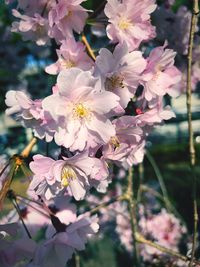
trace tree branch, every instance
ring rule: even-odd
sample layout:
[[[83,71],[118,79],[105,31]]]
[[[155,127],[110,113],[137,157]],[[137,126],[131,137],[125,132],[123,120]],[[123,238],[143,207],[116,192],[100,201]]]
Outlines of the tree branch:
[[[188,267],[192,267],[193,265],[195,254],[196,247],[197,243],[197,234],[198,216],[196,194],[196,185],[195,164],[195,150],[193,133],[192,122],[192,90],[191,80],[192,72],[192,57],[193,53],[194,37],[196,25],[197,25],[199,10],[198,0],[193,0],[193,10],[191,24],[189,41],[188,54],[187,78],[187,90],[186,94],[187,98],[187,107],[188,123],[189,145],[189,149],[190,163],[191,171],[193,178],[193,194],[194,224],[192,249],[191,256],[191,260]]]

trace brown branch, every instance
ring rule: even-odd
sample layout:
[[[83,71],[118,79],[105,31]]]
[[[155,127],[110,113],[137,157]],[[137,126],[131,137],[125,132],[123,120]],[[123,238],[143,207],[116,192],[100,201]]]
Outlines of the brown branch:
[[[196,185],[195,164],[195,151],[194,140],[192,124],[192,92],[192,87],[191,83],[192,75],[192,58],[193,52],[194,38],[195,30],[198,20],[199,9],[198,0],[193,0],[193,10],[191,24],[189,41],[188,56],[187,77],[187,90],[186,94],[187,98],[187,107],[188,123],[189,145],[189,149],[190,163],[191,171],[193,178],[193,202],[194,222],[193,239],[191,256],[191,260],[188,267],[192,267],[193,265],[197,243],[197,238],[198,214],[197,208],[196,191]]]
[[[87,40],[86,36],[83,34],[81,39],[82,41],[85,45],[87,49],[88,53],[93,60],[95,61],[96,59],[96,57],[90,45]]]
[[[137,232],[135,236],[136,236],[136,238],[137,242],[148,245],[149,246],[153,247],[164,253],[175,257],[185,262],[189,262],[190,261],[190,257],[185,256],[175,251],[168,248],[162,246],[156,243],[146,239],[146,238],[139,233]],[[200,264],[200,262],[196,260],[194,260],[195,264]]]

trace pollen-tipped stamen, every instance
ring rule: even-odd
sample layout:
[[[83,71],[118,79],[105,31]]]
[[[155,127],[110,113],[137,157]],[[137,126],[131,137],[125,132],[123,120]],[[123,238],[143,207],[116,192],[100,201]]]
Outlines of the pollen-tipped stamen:
[[[63,170],[62,168],[61,179],[61,183],[63,187],[67,187],[69,184],[71,180],[76,179],[76,177],[77,177],[75,172],[72,168],[68,166],[64,166]]]

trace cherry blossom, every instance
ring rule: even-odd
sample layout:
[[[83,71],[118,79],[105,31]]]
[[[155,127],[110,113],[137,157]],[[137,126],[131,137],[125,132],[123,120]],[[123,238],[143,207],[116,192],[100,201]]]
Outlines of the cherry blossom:
[[[120,97],[120,105],[125,108],[130,100],[134,95],[139,84],[141,73],[145,70],[146,62],[142,55],[141,51],[134,51],[129,54],[127,45],[124,42],[123,45],[119,45],[114,49],[113,55],[108,49],[102,48],[100,51],[95,63],[96,65],[96,71],[97,75],[99,75],[106,90],[110,91],[114,93]]]
[[[176,86],[181,80],[181,74],[179,70],[174,66],[174,59],[176,54],[173,50],[169,49],[165,49],[166,45],[159,47],[152,50],[147,60],[147,66],[145,72],[144,70],[143,79],[144,91],[143,93],[146,100],[149,101],[158,96],[162,96],[168,94],[174,97],[178,95],[179,91],[178,92]]]
[[[91,72],[85,72],[77,68],[72,68],[67,70],[63,70],[58,76],[57,83],[58,93],[47,97],[43,100],[42,105],[43,109],[49,113],[58,125],[55,135],[55,140],[58,145],[62,145],[68,148],[72,151],[78,150],[83,151],[89,144],[90,137],[96,144],[101,143],[107,143],[111,136],[115,135],[115,129],[108,117],[108,113],[118,106],[120,98],[111,92],[106,91],[102,91],[97,79],[92,76]]]
[[[104,11],[106,15],[109,19],[109,23],[110,23],[107,27],[107,33],[108,37],[112,42],[117,43],[121,43],[126,42],[130,51],[131,51],[139,47],[140,43],[143,41],[148,41],[156,36],[155,31],[155,27],[152,26],[150,20],[150,14],[156,9],[156,5],[154,0],[143,0],[145,1],[127,0],[122,1],[116,0],[108,0]]]
[[[74,31],[80,34],[83,29],[87,16],[88,16],[86,10],[80,4],[84,1],[82,0],[58,0],[57,4],[53,6],[49,13],[48,20],[49,18],[49,35],[51,38],[55,38],[56,40],[61,42],[61,41],[66,39],[67,36],[68,38],[73,36],[73,31]]]
[[[94,184],[92,179],[96,180],[96,184],[97,188],[101,188],[100,183],[105,181],[108,175],[107,171],[104,168],[99,159],[95,158],[88,157],[87,153],[82,153],[74,156],[70,158],[65,158],[56,161],[50,158],[40,155],[36,155],[33,157],[34,161],[30,163],[30,167],[34,174],[32,182],[30,183],[29,190],[30,192],[34,190],[37,193],[35,194],[44,196],[49,199],[57,194],[61,191],[68,189],[70,194],[72,194],[76,200],[80,200],[84,198],[87,190]]]
[[[73,37],[68,39],[63,41],[62,40],[62,45],[61,45],[59,50],[57,50],[58,59],[56,63],[54,63],[49,66],[45,68],[45,71],[50,74],[58,74],[62,70],[74,67],[77,67],[84,70],[89,70],[93,66],[93,62],[92,61],[85,51],[85,49],[84,45],[80,42],[76,42]]]

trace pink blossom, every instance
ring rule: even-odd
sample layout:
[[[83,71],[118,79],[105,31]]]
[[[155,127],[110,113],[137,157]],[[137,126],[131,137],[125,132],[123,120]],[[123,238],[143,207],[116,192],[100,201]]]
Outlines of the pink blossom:
[[[46,138],[44,139],[48,142],[52,141],[55,130],[54,131],[55,125],[49,113],[43,111],[41,103],[41,100],[36,100],[34,101],[29,98],[26,94],[20,91],[15,91],[11,90],[7,92],[5,102],[8,107],[6,111],[7,116],[8,115],[16,115],[23,125],[24,126],[28,128],[32,128],[35,136],[41,139]]]
[[[123,45],[118,45],[114,50],[113,54],[107,49],[103,48],[100,50],[99,55],[96,60],[96,73],[100,75],[102,82],[105,87],[105,89],[114,93],[120,97],[120,105],[125,108],[130,100],[134,95],[139,84],[140,78],[141,78],[141,74],[144,70],[146,66],[146,62],[142,55],[141,51],[134,51],[129,54],[127,45],[124,42]]]
[[[39,14],[35,13],[33,17],[28,17],[30,16],[20,14],[16,9],[13,9],[13,15],[18,18],[21,19],[20,22],[14,22],[12,25],[12,31],[15,32],[21,32],[24,40],[33,40],[35,41],[37,45],[44,45],[49,42],[48,31],[48,20],[44,18]]]
[[[88,16],[86,10],[80,4],[85,0],[59,0],[57,4],[50,10],[48,20],[49,18],[49,24],[50,28],[49,31],[49,35],[51,38],[55,38],[56,40],[60,42],[65,39],[73,36],[73,31],[80,34],[84,27],[87,16]]]
[[[85,49],[84,45],[80,42],[76,42],[73,37],[61,42],[63,43],[62,44],[59,50],[57,50],[58,59],[56,63],[51,64],[50,66],[46,67],[45,71],[50,74],[57,74],[62,71],[61,70],[70,68],[75,67],[77,67],[84,70],[88,70],[92,68],[93,63],[92,61],[85,51]]]
[[[34,174],[33,179],[29,187],[29,191],[36,191],[36,195],[44,195],[48,199],[52,197],[61,191],[68,189],[70,194],[74,196],[76,200],[81,200],[85,196],[86,192],[91,186],[96,185],[97,189],[101,189],[101,182],[105,183],[108,175],[107,171],[103,167],[100,159],[88,157],[87,153],[82,153],[74,156],[70,158],[64,158],[61,160],[56,161],[50,158],[40,155],[36,155],[33,157],[34,161],[30,163],[30,167]]]
[[[181,239],[182,235],[186,233],[186,229],[174,215],[170,214],[164,209],[162,209],[160,213],[156,215],[152,215],[151,217],[147,218],[144,217],[140,219],[139,225],[142,229],[144,235],[150,235],[158,244],[176,251],[178,250],[178,245]],[[155,255],[159,255],[163,253],[154,248],[148,246],[144,246],[146,247],[141,251],[141,255],[143,256],[144,260],[151,260],[151,256]]]
[[[155,242],[162,246],[166,247],[175,251],[178,251],[178,247],[182,237],[187,231],[185,227],[181,223],[174,215],[169,213],[163,208],[160,213],[156,214],[152,214],[151,212],[146,216],[143,214],[139,215],[142,217],[139,220],[139,229],[144,236],[148,239],[152,239]],[[128,251],[132,252],[133,248],[131,233],[130,216],[128,212],[127,206],[117,202],[116,213],[116,222],[117,224],[116,231],[119,235],[121,241]],[[139,246],[140,251],[140,255],[142,255],[144,261],[152,261],[154,256],[163,254],[162,252],[154,248],[143,244]]]
[[[75,222],[71,223],[69,226],[65,226],[65,231],[63,223],[60,226],[63,228],[62,231],[54,231],[54,235],[47,240],[39,246],[36,252],[35,256],[33,260],[33,266],[47,267],[54,267],[58,265],[61,267],[65,267],[67,262],[72,256],[72,255],[76,250],[80,251],[85,249],[85,245],[87,241],[87,239],[97,232],[99,228],[98,222],[98,218],[95,216],[91,217],[84,215],[77,218]],[[57,227],[59,228],[59,223],[58,223]]]
[[[91,72],[83,71],[77,68],[70,68],[72,69],[64,70],[58,75],[57,84],[59,90],[57,94],[50,95],[43,100],[42,105],[44,110],[50,113],[58,126],[55,135],[55,140],[58,145],[62,145],[68,148],[72,151],[78,150],[83,151],[87,146],[91,146],[89,140],[94,140],[94,143],[99,144],[107,143],[111,136],[115,135],[115,129],[108,117],[108,113],[110,112],[119,105],[119,97],[111,92],[102,91],[97,79],[93,78]]]
[[[103,154],[106,159],[109,159],[117,163],[121,163],[125,167],[131,166],[140,162],[142,162],[144,153],[144,146],[145,144],[142,130],[138,125],[137,127],[136,120],[131,116],[122,116],[122,117],[113,121],[114,126],[115,124],[116,130],[116,135],[111,137],[110,142],[105,146],[103,150]]]
[[[174,97],[178,95],[179,93],[176,88],[176,86],[181,80],[181,74],[179,70],[174,66],[174,59],[176,54],[173,50],[165,49],[165,44],[164,46],[158,47],[152,50],[147,60],[148,63],[145,71],[143,75],[143,80],[144,90],[143,94],[146,100],[149,101],[158,96],[162,96],[168,94]]]
[[[122,2],[118,0],[108,0],[104,11],[109,20],[108,20],[110,24],[107,27],[107,33],[108,37],[112,42],[117,43],[117,42],[121,43],[126,42],[130,51],[135,50],[139,46],[142,41],[147,41],[155,37],[155,28],[151,25],[150,18],[150,14],[156,9],[156,5],[154,0],[146,0],[142,1],[132,0],[125,0]]]

